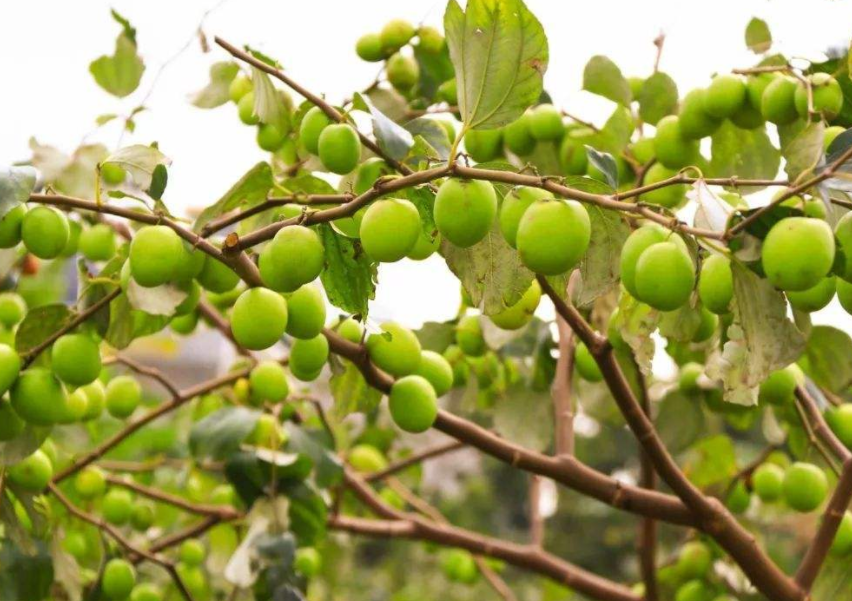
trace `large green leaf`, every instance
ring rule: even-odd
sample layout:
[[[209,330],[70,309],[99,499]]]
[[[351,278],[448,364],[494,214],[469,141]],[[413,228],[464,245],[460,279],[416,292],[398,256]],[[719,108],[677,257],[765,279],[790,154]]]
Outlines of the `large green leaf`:
[[[329,385],[334,404],[331,414],[337,420],[341,420],[352,413],[359,412],[365,413],[373,410],[381,400],[381,393],[367,383],[359,369],[351,361],[333,358],[331,363],[332,373]]]
[[[204,226],[212,220],[219,216],[239,208],[248,208],[262,202],[267,196],[273,185],[272,170],[269,164],[265,162],[259,162],[245,174],[215,203],[203,210],[194,223],[193,228],[196,232],[201,231]]]
[[[336,233],[329,224],[320,224],[318,230],[325,249],[326,266],[321,275],[321,281],[329,301],[333,305],[346,312],[366,317],[370,300],[374,299],[378,273],[377,264],[368,257],[361,247],[360,242]]]
[[[665,116],[676,113],[678,106],[678,89],[674,80],[669,75],[658,71],[645,80],[638,98],[640,116],[644,122],[654,125]]]
[[[549,57],[547,38],[541,24],[521,0],[468,0],[465,12],[455,0],[449,1],[444,17],[444,24],[450,55],[456,74],[460,115],[467,128],[493,129],[514,121],[539,98]]]
[[[550,446],[554,433],[552,414],[553,408],[550,390],[538,391],[523,385],[516,385],[508,389],[496,399],[493,416],[495,430],[502,436],[511,441],[527,448],[543,451]]]
[[[852,340],[846,332],[830,326],[819,325],[812,328],[801,363],[802,367],[811,378],[820,385],[836,393],[843,393],[852,383]]]
[[[64,304],[51,304],[34,308],[28,312],[25,318],[16,331],[15,342],[15,348],[20,354],[25,354],[43,342],[70,322],[74,317],[74,313]]]
[[[630,87],[618,66],[606,56],[596,55],[591,58],[586,65],[583,74],[583,89],[590,92],[604,97],[623,105],[628,105],[632,98]]]
[[[209,83],[202,89],[190,95],[190,102],[195,106],[201,108],[208,109],[217,107],[227,103],[230,99],[229,88],[231,83],[236,77],[239,72],[239,66],[235,63],[230,61],[216,62],[211,66],[209,71],[210,79]]]
[[[138,56],[135,35],[135,31],[130,25],[128,21],[113,11],[113,18],[122,25],[123,29],[116,41],[115,50],[113,56],[105,55],[101,56],[90,64],[90,71],[98,85],[106,91],[115,96],[122,98],[132,93],[138,86],[145,69],[142,59]]]
[[[764,129],[746,130],[738,128],[729,121],[725,121],[722,125],[712,136],[712,146],[711,171],[713,177],[729,177],[736,176],[742,179],[775,179],[780,163],[780,152],[772,144]],[[752,193],[761,189],[757,187],[742,188],[743,193]]]

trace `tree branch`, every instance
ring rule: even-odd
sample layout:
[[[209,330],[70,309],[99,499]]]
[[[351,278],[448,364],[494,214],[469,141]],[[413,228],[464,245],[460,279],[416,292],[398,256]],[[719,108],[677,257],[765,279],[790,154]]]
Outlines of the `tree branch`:
[[[146,366],[124,355],[118,354],[103,362],[107,365],[112,364],[120,364],[124,365],[136,373],[152,378],[163,386],[170,394],[174,398],[180,396],[180,392],[174,384],[165,376],[161,370],[152,367]]]
[[[424,449],[389,465],[385,469],[365,475],[365,479],[369,482],[381,480],[422,462],[464,448],[465,444],[461,441],[457,440],[450,440],[448,442]]]
[[[189,513],[203,516],[214,517],[221,521],[227,521],[239,518],[242,514],[231,507],[226,505],[210,505],[193,503],[181,497],[144,485],[123,477],[119,477],[109,474],[105,479],[112,485],[129,489],[145,497],[177,507]]]
[[[659,594],[657,579],[656,553],[657,549],[657,523],[653,518],[645,517],[640,522],[638,542],[640,569],[645,587],[645,601],[657,601]],[[657,480],[652,461],[640,444],[640,476],[639,485],[650,490],[656,489]],[[650,401],[648,396],[645,378],[641,371],[637,367],[636,372],[639,378],[641,407],[648,419],[652,419]]]
[[[556,321],[558,332],[558,355],[552,390],[554,409],[554,419],[556,428],[555,437],[555,451],[558,456],[574,456],[574,409],[571,390],[574,367],[574,360],[575,344],[573,331],[561,316],[557,315]],[[573,289],[573,284],[576,280],[576,271],[570,276],[566,289],[567,297],[571,296]]]

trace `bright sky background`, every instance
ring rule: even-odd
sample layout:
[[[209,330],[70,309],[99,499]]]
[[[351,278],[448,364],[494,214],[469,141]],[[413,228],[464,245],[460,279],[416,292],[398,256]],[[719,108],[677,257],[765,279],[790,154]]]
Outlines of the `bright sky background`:
[[[136,136],[126,136],[123,143],[156,141],[173,162],[165,200],[175,213],[211,203],[265,154],[255,146],[253,130],[239,123],[233,104],[208,112],[188,105],[186,95],[206,84],[209,64],[227,57],[217,47],[203,55],[194,33],[206,10],[216,7],[204,22],[204,30],[240,45],[246,42],[280,60],[294,79],[335,102],[371,82],[377,66],[359,61],[353,50],[357,37],[397,17],[440,25],[444,0],[340,1],[181,0],[109,1],[28,0],[0,3],[0,48],[5,83],[0,121],[0,165],[28,158],[29,136],[70,152],[93,127],[96,115],[129,111],[150,91],[160,65],[189,44],[186,50],[163,71],[146,104],[150,110],[139,116]],[[745,47],[742,34],[749,19],[755,15],[768,21],[778,52],[817,59],[826,47],[847,45],[852,25],[852,2],[825,0],[739,0],[695,1],[671,0],[570,2],[550,0],[526,0],[544,25],[550,41],[550,66],[544,84],[557,103],[576,115],[601,124],[612,109],[611,103],[580,91],[583,66],[593,54],[607,54],[629,75],[649,75],[656,51],[651,41],[663,30],[667,35],[660,68],[674,77],[682,93],[707,83],[713,72],[752,65],[756,59]],[[381,267],[381,287],[372,313],[396,318],[414,327],[420,321],[452,318],[459,302],[456,284],[438,257],[422,263],[405,262]],[[138,92],[121,102],[99,89],[88,73],[88,64],[101,54],[111,54],[118,28],[109,15],[110,6],[127,16],[138,30],[138,43],[148,68]],[[814,319],[852,330],[852,321],[835,303]],[[108,126],[88,137],[113,147],[118,142],[118,126]]]

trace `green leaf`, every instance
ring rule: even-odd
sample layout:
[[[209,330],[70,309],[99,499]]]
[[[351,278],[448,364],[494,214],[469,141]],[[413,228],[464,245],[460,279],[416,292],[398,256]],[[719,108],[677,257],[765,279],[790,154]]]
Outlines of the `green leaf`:
[[[200,232],[207,223],[224,214],[240,208],[245,209],[260,203],[264,201],[273,186],[272,170],[269,164],[265,162],[259,162],[245,174],[215,203],[202,211],[193,225],[194,231]]]
[[[539,98],[549,56],[547,39],[542,26],[521,0],[468,0],[465,12],[455,0],[449,1],[444,17],[444,26],[449,52],[456,75],[460,113],[466,128],[479,129],[494,129],[514,121]]]
[[[175,315],[175,309],[188,297],[188,292],[171,283],[153,287],[144,287],[138,284],[134,279],[130,278],[126,292],[127,299],[132,307],[149,315],[169,317]]]
[[[414,331],[420,342],[423,349],[441,353],[448,347],[455,342],[455,326],[451,323],[424,322],[421,328]]]
[[[329,384],[329,388],[334,400],[334,405],[331,414],[338,422],[352,413],[359,412],[364,413],[374,410],[381,400],[381,393],[369,385],[358,368],[350,361],[334,359],[331,364],[332,374]]]
[[[764,129],[747,130],[739,129],[730,122],[726,120],[712,136],[711,172],[713,177],[729,177],[736,176],[742,179],[771,179],[776,176],[780,163],[780,152],[772,144]],[[742,193],[752,193],[761,189],[757,187],[742,188]]]
[[[830,326],[817,325],[812,328],[804,354],[800,361],[803,370],[818,384],[838,394],[846,390],[852,383],[852,340],[846,332]]]
[[[414,57],[419,66],[420,78],[417,90],[421,96],[430,101],[434,101],[438,87],[444,82],[454,77],[455,73],[446,44],[440,53],[426,52],[418,45],[413,48]]]
[[[852,597],[852,573],[848,566],[848,557],[837,555],[829,554],[825,561],[813,586],[810,597],[814,601],[835,601]]]
[[[629,84],[616,64],[611,61],[607,56],[596,55],[589,60],[584,69],[583,76],[583,89],[597,95],[602,96],[622,105],[628,105],[631,100],[631,92]]]
[[[36,544],[36,552],[32,555],[24,554],[11,540],[3,540],[0,549],[0,597],[5,601],[31,601],[37,599],[49,598],[54,577],[53,563],[46,544],[40,540]]]
[[[703,489],[728,480],[737,473],[736,454],[733,443],[729,437],[724,435],[718,435],[701,440],[692,448],[693,456],[687,461],[684,470],[689,479],[699,488]]]
[[[495,224],[482,241],[468,248],[457,247],[445,239],[441,242],[441,251],[450,269],[461,282],[475,307],[481,307],[485,315],[492,315],[516,303],[529,287],[534,277],[533,273],[522,264],[518,253],[506,243],[495,219]]]
[[[434,220],[434,209],[435,193],[427,185],[415,188],[410,188],[406,190],[406,195],[408,199],[417,208],[420,215],[423,231],[430,234],[437,232],[437,227]]]
[[[377,280],[377,264],[368,257],[361,247],[360,242],[338,234],[327,224],[320,224],[318,230],[325,249],[326,266],[320,277],[324,289],[331,304],[346,312],[366,317],[370,300],[374,299]]]
[[[291,529],[296,535],[302,545],[314,545],[322,540],[326,532],[327,516],[328,510],[326,504],[321,495],[309,482],[301,482],[297,483],[286,483],[281,488],[281,492],[286,495],[289,501],[288,515]]]
[[[0,466],[8,465],[16,463],[27,457],[40,447],[50,433],[51,428],[47,427],[38,427],[30,424],[26,424],[25,428],[18,436],[6,441],[0,442]]]
[[[120,98],[126,97],[137,89],[145,69],[142,59],[138,56],[135,40],[124,32],[117,37],[113,56],[103,55],[91,63],[89,69],[97,84],[103,89],[109,93]]]
[[[672,453],[679,453],[692,445],[697,438],[706,432],[705,415],[700,402],[693,396],[688,396],[676,390],[666,395],[660,403],[655,423],[658,432],[667,449]]]
[[[259,119],[261,123],[275,125],[282,133],[290,130],[290,117],[281,94],[273,85],[268,74],[252,66],[252,78],[254,94],[254,101],[253,112]]]
[[[446,130],[434,119],[421,117],[405,123],[404,128],[414,136],[422,136],[425,141],[436,151],[438,159],[447,160],[450,150],[450,141],[448,138]]]
[[[825,131],[825,127],[822,121],[810,123],[789,140],[782,144],[782,155],[786,161],[784,169],[792,182],[804,174],[810,174],[816,169],[823,155],[823,143]]]
[[[635,126],[629,110],[623,106],[618,106],[598,133],[594,136],[595,142],[594,146],[599,149],[610,153],[614,155],[620,155],[630,142]]]
[[[53,334],[68,324],[74,317],[74,313],[64,304],[51,304],[33,308],[29,311],[17,330],[15,338],[15,347],[19,354],[25,354],[46,340]]]
[[[342,480],[343,470],[342,463],[331,447],[331,442],[325,432],[309,431],[288,421],[287,427],[288,437],[287,448],[310,458],[313,464],[315,481],[322,489],[337,485]]]
[[[153,315],[134,309],[130,303],[127,294],[121,294],[110,303],[110,321],[105,338],[110,345],[119,350],[124,349],[135,339],[159,332],[169,323],[170,317]]]
[[[151,188],[155,171],[160,166],[166,167],[171,164],[171,160],[167,157],[154,145],[144,145],[138,144],[122,148],[108,156],[104,161],[122,166],[131,176],[140,189],[147,190]]]
[[[190,103],[197,107],[207,109],[214,108],[225,104],[230,100],[229,89],[231,83],[236,77],[239,72],[239,66],[235,63],[230,61],[216,62],[211,66],[209,71],[210,77],[209,83],[202,89],[190,95]]]
[[[553,437],[552,403],[550,390],[539,391],[531,389],[523,385],[516,385],[509,388],[496,399],[493,410],[494,428],[503,437],[524,447],[544,452],[550,445]]]
[[[189,437],[189,444],[190,450],[194,457],[203,458],[224,459],[236,451],[254,429],[260,416],[260,411],[243,407],[226,407],[207,416],[193,425]]]
[[[660,335],[670,340],[681,342],[690,342],[701,324],[702,318],[702,309],[698,306],[693,306],[689,303],[676,310],[662,313],[659,325],[659,329]]]
[[[611,188],[618,188],[618,174],[617,165],[613,156],[609,153],[599,151],[587,144],[585,147],[589,163],[595,168],[602,173]]]
[[[0,168],[0,218],[17,206],[26,202],[35,188],[38,173],[34,168],[28,166],[20,167],[13,166],[9,167]]]
[[[639,104],[639,114],[643,121],[655,126],[659,120],[668,115],[676,113],[678,108],[678,89],[674,80],[664,72],[657,72],[647,78],[643,84],[638,100]]]
[[[168,183],[168,171],[164,164],[157,164],[153,171],[151,183],[147,191],[146,191],[149,196],[157,201],[160,201]]]
[[[750,20],[745,31],[745,42],[747,47],[753,52],[757,54],[762,54],[768,51],[772,44],[772,39],[770,31],[766,22],[756,17]]]
[[[413,135],[406,129],[395,122],[387,116],[370,101],[359,93],[355,98],[359,106],[365,106],[372,117],[373,133],[380,148],[395,160],[403,160],[414,143]]]
[[[738,263],[732,262],[734,289],[733,311],[734,321],[727,331],[728,339],[721,352],[714,355],[708,360],[706,372],[709,378],[723,382],[725,400],[739,405],[750,406],[757,404],[758,387],[771,372],[785,367],[799,358],[805,348],[805,338],[787,316],[787,305],[782,293],[776,290],[769,282]]]

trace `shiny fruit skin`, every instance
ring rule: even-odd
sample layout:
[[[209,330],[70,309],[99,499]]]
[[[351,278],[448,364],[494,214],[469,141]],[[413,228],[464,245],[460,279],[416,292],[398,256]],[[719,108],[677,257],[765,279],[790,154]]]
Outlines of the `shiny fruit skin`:
[[[704,307],[700,307],[701,317],[699,325],[693,336],[692,342],[697,343],[705,342],[711,338],[716,331],[719,324],[719,320],[718,316],[708,310]]]
[[[284,367],[276,361],[267,360],[259,363],[251,370],[249,377],[252,399],[256,404],[260,404],[264,401],[277,402],[285,400],[289,393],[289,385]]]
[[[214,293],[221,294],[233,290],[238,284],[240,280],[239,276],[228,266],[222,262],[212,257],[207,256],[197,278],[198,283],[206,290]]]
[[[545,199],[536,202],[527,209],[520,221],[516,239],[521,261],[533,272],[545,275],[556,275],[565,272],[577,265],[588,247],[591,234],[591,226],[588,214],[583,206],[576,201],[550,200]]]
[[[312,230],[303,226],[295,225],[282,228],[261,252],[259,265],[261,276],[266,286],[279,292],[292,292],[317,278],[325,266],[325,251],[319,236]]]
[[[483,355],[487,349],[483,336],[479,316],[475,315],[466,315],[461,318],[458,323],[455,330],[455,340],[458,347],[466,357],[478,357]]]
[[[299,137],[306,150],[312,154],[317,155],[319,152],[319,139],[325,128],[332,124],[331,119],[323,112],[321,108],[315,106],[306,112],[300,124]]]
[[[308,339],[320,334],[325,324],[326,314],[326,303],[318,287],[312,284],[306,284],[294,292],[287,298],[288,318],[286,329],[287,334],[297,338]]]
[[[533,280],[531,285],[518,301],[513,305],[496,314],[489,316],[492,322],[500,328],[506,330],[516,330],[521,328],[531,321],[540,301],[542,293],[541,288],[537,280]]]
[[[816,286],[802,291],[787,291],[786,296],[792,307],[801,311],[808,312],[813,312],[821,310],[829,304],[834,297],[836,289],[835,278],[832,276],[828,276],[819,281]]]
[[[253,126],[259,124],[259,117],[254,113],[255,96],[254,92],[250,91],[243,96],[237,103],[238,111],[238,116],[241,122],[246,125]]]
[[[229,97],[232,102],[237,103],[247,94],[253,90],[253,85],[249,77],[239,75],[233,79],[229,85]]]
[[[777,125],[781,125],[791,123],[797,119],[798,115],[794,100],[797,85],[795,81],[786,77],[777,77],[764,90],[760,105],[762,114],[766,120]]]
[[[130,597],[130,601],[162,601],[163,599],[161,591],[156,585],[149,583],[143,583],[135,586],[132,591]]]
[[[449,362],[439,353],[428,350],[423,350],[419,364],[415,374],[425,378],[432,386],[435,392],[438,397],[442,396],[448,392],[451,388],[453,383],[453,369]]]
[[[824,501],[828,493],[828,480],[823,470],[812,464],[800,462],[796,462],[787,469],[784,476],[783,490],[786,503],[794,510],[804,513],[817,509]]]
[[[19,375],[21,366],[20,356],[13,348],[5,344],[0,344],[0,395],[4,394],[12,387]]]
[[[262,149],[269,152],[275,152],[284,144],[285,135],[273,124],[261,124],[258,128],[256,139],[258,146]]]
[[[704,577],[710,570],[712,566],[712,553],[709,547],[704,543],[697,541],[690,541],[683,546],[678,557],[676,565],[679,572],[682,577],[687,579],[700,578]]]
[[[408,375],[399,379],[392,385],[389,397],[389,407],[391,415],[396,425],[404,431],[412,433],[420,433],[429,429],[433,424],[437,416],[437,396],[429,381],[418,375]]]
[[[28,251],[37,257],[45,260],[57,258],[62,252],[68,241],[70,234],[70,230],[67,219],[62,213],[51,207],[40,205],[27,212],[23,219],[21,227],[21,237]]]
[[[502,131],[498,129],[493,129],[489,130],[469,130],[464,136],[464,145],[466,153],[477,163],[483,163],[492,161],[498,158],[502,155]]]
[[[718,315],[722,315],[730,312],[730,304],[733,298],[733,276],[729,260],[726,256],[719,254],[711,254],[702,263],[698,285],[699,298],[706,309]]]
[[[808,77],[811,82],[813,110],[818,116],[830,122],[840,111],[843,104],[843,92],[837,80],[827,73],[814,73]],[[799,116],[808,119],[808,93],[805,85],[799,81],[794,96],[794,103]]]
[[[120,165],[116,163],[108,162],[101,164],[100,172],[103,180],[106,184],[114,186],[120,184],[125,180],[126,174],[126,170]]]
[[[0,399],[0,442],[5,442],[14,439],[23,432],[26,426],[26,422],[19,417],[12,406],[11,402],[6,399]]]
[[[762,265],[768,280],[778,289],[797,291],[806,290],[818,284],[830,271],[834,262],[835,250],[834,235],[827,223],[821,220],[799,217],[788,217],[775,224],[766,236],[762,249]]]
[[[382,47],[381,39],[379,34],[369,33],[360,37],[356,43],[356,54],[363,60],[369,62],[378,62],[385,59],[385,53]]]
[[[26,205],[19,204],[7,212],[0,220],[0,248],[12,248],[22,241],[22,224],[27,211]]]
[[[845,511],[842,517],[833,541],[831,545],[830,550],[833,555],[848,555],[852,549],[852,513]]]
[[[501,231],[505,240],[512,248],[516,248],[516,241],[518,226],[523,215],[530,206],[536,201],[545,198],[552,198],[553,194],[540,188],[519,186],[512,189],[504,198],[500,207],[499,220]]]
[[[134,412],[141,402],[142,396],[142,390],[137,380],[131,376],[123,375],[114,378],[107,383],[105,393],[105,402],[107,410],[112,416],[118,419],[124,419],[130,416]]]
[[[620,262],[620,274],[622,283],[631,296],[638,298],[635,282],[636,265],[642,253],[653,245],[663,242],[675,236],[662,227],[654,223],[648,223],[636,229],[629,235],[622,248]]]
[[[369,257],[379,262],[396,262],[406,257],[416,244],[421,231],[420,215],[416,207],[410,201],[403,199],[389,198],[376,201],[370,205],[362,219],[359,232],[363,248]]]
[[[102,223],[96,224],[82,231],[79,238],[78,247],[81,254],[87,259],[91,261],[106,261],[112,258],[115,254],[116,249],[115,238],[115,232],[111,226]]]
[[[686,199],[686,194],[688,187],[684,184],[674,184],[646,192],[641,195],[641,201],[655,204],[672,209],[679,207]],[[643,185],[650,185],[670,178],[677,175],[677,171],[669,168],[658,161],[648,168],[643,181]]]
[[[318,574],[322,565],[322,558],[318,551],[312,547],[304,547],[296,550],[294,562],[294,570],[306,578],[310,578]]]
[[[686,139],[682,134],[678,116],[670,115],[661,119],[657,124],[654,139],[654,150],[658,161],[663,165],[671,169],[679,169],[694,162],[698,154],[698,142]]]
[[[380,33],[380,39],[382,47],[385,52],[389,53],[397,51],[403,46],[409,43],[416,32],[415,28],[407,21],[400,19],[394,19],[385,24]]]
[[[763,463],[752,473],[752,483],[753,489],[759,499],[765,503],[771,503],[780,499],[783,493],[784,471],[781,467],[773,463]]]
[[[529,125],[531,134],[536,140],[543,141],[557,140],[564,134],[565,128],[560,111],[551,104],[540,104],[529,111]]]
[[[739,76],[731,74],[724,74],[715,76],[706,90],[704,101],[704,108],[707,113],[719,119],[729,118],[741,107],[746,98],[746,84]]]
[[[206,550],[202,542],[196,539],[189,539],[182,543],[179,550],[179,557],[180,561],[187,565],[194,566],[200,566],[203,562],[206,556]]]
[[[395,322],[386,322],[380,327],[384,332],[368,335],[366,345],[370,358],[376,366],[394,376],[399,377],[414,373],[418,368],[421,358],[422,349],[418,338],[412,331]]]
[[[839,276],[848,282],[852,282],[852,211],[844,215],[838,221],[834,232],[836,239],[843,251],[845,260],[843,272]]]
[[[680,132],[684,138],[694,140],[709,136],[719,128],[722,121],[708,114],[704,107],[704,101],[705,89],[696,89],[691,91],[683,98],[679,114]]]
[[[113,601],[122,601],[129,597],[136,583],[136,572],[132,565],[128,562],[122,559],[112,559],[106,565],[104,569],[101,581],[101,588],[106,597]]]
[[[659,310],[666,311],[674,310],[687,302],[695,284],[694,266],[690,257],[675,242],[662,242],[650,247],[642,253],[636,265],[635,285],[639,300]]]
[[[94,380],[91,384],[81,387],[88,399],[86,411],[82,420],[91,420],[100,417],[105,407],[106,401],[106,393],[104,385],[98,380]]]
[[[572,131],[568,131],[560,143],[559,154],[560,164],[564,175],[582,175],[586,173],[588,166],[588,157],[586,149],[584,145],[584,140],[574,136]]]
[[[135,281],[140,285],[146,287],[155,287],[166,283],[172,279],[178,267],[183,251],[181,240],[173,230],[166,226],[148,226],[140,229],[133,238],[130,245],[129,257],[131,272]]]
[[[85,467],[76,474],[74,480],[74,486],[75,490],[80,497],[84,499],[93,499],[102,496],[106,490],[106,475],[99,467],[90,465]]]
[[[196,312],[192,312],[186,314],[174,316],[169,323],[169,327],[177,334],[184,336],[188,336],[194,332],[198,324],[199,318],[199,314]]]
[[[362,339],[364,330],[362,325],[359,322],[352,318],[347,318],[338,324],[335,329],[338,334],[343,338],[353,343],[360,344]]]
[[[105,520],[110,523],[119,526],[128,523],[132,515],[134,496],[127,490],[120,488],[110,488],[104,496],[101,507],[101,512]]]
[[[360,140],[354,128],[347,124],[340,123],[329,125],[322,130],[318,142],[318,156],[325,167],[333,173],[343,175],[350,173],[357,167],[361,154],[361,147]]]
[[[852,404],[845,403],[827,410],[825,415],[829,426],[840,441],[849,448],[852,448]]]
[[[242,346],[250,350],[263,350],[271,347],[278,342],[285,332],[288,319],[288,312],[287,303],[283,296],[267,288],[252,288],[242,293],[234,305],[231,316],[231,328],[236,341]]]
[[[434,213],[435,223],[442,237],[451,243],[462,248],[467,248],[482,240],[488,234],[497,215],[498,202],[496,193],[491,182],[476,180],[464,180],[452,178],[442,183],[435,198]]]
[[[418,81],[420,77],[420,72],[419,65],[413,57],[407,56],[400,53],[396,53],[388,58],[386,65],[386,74],[388,81],[393,87],[402,92],[410,90]]]
[[[355,471],[366,474],[378,472],[385,469],[388,464],[386,458],[380,450],[371,444],[366,444],[362,443],[352,447],[348,453],[347,460]]]
[[[321,334],[313,338],[305,340],[296,339],[291,348],[289,365],[292,375],[301,381],[310,381],[316,378],[328,359],[329,349],[328,340]]]
[[[62,381],[73,386],[84,386],[94,381],[100,373],[102,365],[98,344],[89,336],[84,334],[66,334],[57,339],[54,343],[51,351],[52,367],[54,374]]]
[[[575,366],[580,377],[590,382],[599,382],[603,380],[603,375],[594,357],[584,343],[580,342],[576,345],[575,352]]]
[[[532,153],[536,145],[536,139],[532,136],[528,115],[529,114],[525,113],[515,121],[505,126],[503,130],[503,140],[506,148],[514,154],[520,157],[526,156]]]
[[[428,258],[439,250],[441,242],[441,234],[436,232],[433,234],[421,230],[418,236],[417,240],[412,248],[405,257],[417,261],[422,261]]]
[[[32,454],[20,461],[9,466],[6,472],[6,475],[11,483],[20,487],[25,490],[34,492],[43,490],[48,484],[53,476],[53,467],[51,462],[47,455],[41,450],[36,450]]]
[[[19,417],[32,424],[45,426],[57,423],[61,416],[65,393],[59,380],[48,370],[41,368],[29,368],[21,373],[12,387],[10,395],[13,408]]]

